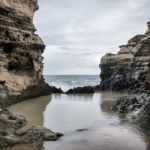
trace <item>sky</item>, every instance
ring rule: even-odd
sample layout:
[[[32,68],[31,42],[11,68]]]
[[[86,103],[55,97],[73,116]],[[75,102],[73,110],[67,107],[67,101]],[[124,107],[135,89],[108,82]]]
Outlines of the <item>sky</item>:
[[[101,57],[107,53],[116,53],[119,49],[118,47],[127,43],[129,39],[138,34],[142,34],[146,32],[147,28],[146,24],[150,19],[150,0],[38,0],[39,5],[40,9],[36,13],[34,17],[34,23],[38,33],[42,38],[46,46],[44,54],[44,74],[47,75],[96,75],[100,74],[99,64]]]

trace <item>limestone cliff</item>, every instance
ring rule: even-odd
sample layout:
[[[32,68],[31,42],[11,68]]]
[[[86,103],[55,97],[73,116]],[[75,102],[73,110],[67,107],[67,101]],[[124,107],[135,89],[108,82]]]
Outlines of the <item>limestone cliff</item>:
[[[131,93],[130,95],[126,97],[126,96],[121,98],[116,101],[113,107],[114,110],[120,113],[122,113],[135,116],[134,117],[134,118],[142,128],[150,129],[150,74],[150,22],[148,22],[148,29],[146,33],[142,35],[138,35],[134,37],[130,40],[128,42],[126,45],[120,46],[120,51],[116,54],[107,54],[102,58],[100,66],[101,70],[101,74],[100,75],[101,79],[101,83],[100,85],[101,89],[106,90],[116,90],[118,91],[123,90]]]
[[[120,51],[116,54],[106,54],[106,55],[102,57],[100,65],[101,71],[100,78],[101,76],[101,88],[103,89],[118,90],[131,90],[136,92],[140,91],[141,92],[148,92],[146,91],[150,89],[150,79],[149,81],[150,75],[150,22],[148,22],[148,29],[146,33],[142,35],[138,35],[129,40],[127,44],[122,46],[120,46]]]
[[[33,16],[35,11],[39,8],[36,0],[0,0],[0,106],[6,106],[21,100],[32,97],[47,94],[49,94],[51,89],[44,81],[42,74],[43,69],[43,65],[42,61],[43,59],[42,54],[44,50],[45,46],[42,40],[35,32],[36,30],[33,24]]]

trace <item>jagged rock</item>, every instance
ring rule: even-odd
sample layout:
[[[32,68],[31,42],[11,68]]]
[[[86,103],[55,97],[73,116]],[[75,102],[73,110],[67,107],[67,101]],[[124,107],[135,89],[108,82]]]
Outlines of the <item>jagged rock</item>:
[[[137,116],[137,121],[138,123],[142,128],[150,130],[150,96],[147,100],[147,101],[139,112]]]
[[[78,129],[75,131],[80,132],[87,131],[87,129]]]
[[[50,89],[51,93],[63,93],[63,90],[60,88],[58,88],[54,86],[50,86]]]
[[[94,87],[93,85],[93,90],[96,91],[100,91],[101,90],[101,86],[99,85],[95,85]]]
[[[55,133],[48,129],[43,127],[32,127],[32,128],[28,130],[22,134],[21,135],[22,141],[24,141],[24,143],[30,143],[34,141],[40,141],[38,140],[43,141],[54,141],[56,140],[64,134],[56,133]]]
[[[134,111],[138,110],[145,104],[147,100],[147,95],[145,94],[141,94],[143,95],[131,95],[120,97],[114,104],[112,108],[113,110],[118,112],[120,113],[127,114],[125,113],[130,113]]]
[[[94,93],[94,90],[92,86],[86,86],[84,87],[76,87],[72,89],[70,89],[65,93],[68,94],[76,94],[81,93],[79,94],[86,93]]]
[[[102,57],[100,65],[101,70],[101,74],[100,75],[101,79],[100,88],[103,90],[113,90],[120,91],[122,90],[132,94],[126,97],[123,97],[116,101],[116,102],[113,107],[114,110],[120,113],[128,114],[129,113],[134,113],[135,111],[139,112],[134,117],[134,118],[139,124],[142,128],[149,128],[150,124],[150,111],[149,113],[150,107],[150,96],[149,98],[150,90],[150,22],[148,22],[148,28],[147,32],[143,35],[138,35],[134,37],[128,41],[127,45],[120,46],[120,51],[116,54],[106,54],[106,55]],[[137,95],[132,95],[134,93]]]
[[[144,92],[141,90],[146,90],[148,89],[150,84],[148,82],[150,70],[150,34],[147,33],[150,31],[149,22],[148,24],[148,31],[143,35],[138,35],[134,37],[128,41],[127,45],[120,46],[120,51],[116,54],[106,54],[106,55],[102,57],[100,65],[101,71],[100,78],[101,76],[101,84],[100,82],[101,89],[106,90],[108,89],[113,90],[118,90],[116,91],[123,90],[127,90],[134,91],[135,89],[135,93],[140,92]]]
[[[45,46],[42,40],[35,32],[36,30],[33,24],[33,17],[34,13],[38,8],[37,0],[0,0],[0,108],[5,107],[9,105],[25,99],[37,96],[45,95],[49,94],[53,92],[62,92],[61,90],[54,87],[51,87],[47,84],[45,82],[42,75],[43,67],[42,59],[43,60],[42,54],[44,51]],[[18,134],[17,130],[25,126],[26,124],[26,120],[24,116],[11,113],[7,110],[0,109],[0,148],[5,147],[11,146],[17,144],[27,143],[31,143],[35,141],[40,142],[44,140],[57,140],[63,134],[55,133],[43,127],[33,127],[21,134]]]
[[[22,115],[20,115],[14,114],[5,109],[0,112],[0,148],[5,147],[9,147],[16,144],[24,144],[36,142],[48,141],[52,141],[56,140],[62,136],[63,135],[59,133],[55,133],[48,129],[44,127],[33,127],[21,133],[19,132],[18,134],[17,130],[25,126],[26,124],[26,120],[24,116]]]
[[[43,127],[32,127],[32,128],[28,130],[21,135],[15,134],[7,136],[0,136],[0,148],[14,146],[12,145],[21,144],[26,144],[35,142],[50,141],[54,141],[61,137],[63,135],[59,133],[55,133],[50,130]]]
[[[0,134],[4,135],[8,135],[13,134],[15,133],[16,129],[18,129],[26,125],[26,120],[24,116],[23,115],[19,115],[15,114],[12,113],[7,110],[1,110],[0,115]]]
[[[61,88],[57,88],[53,86],[50,86],[46,83],[45,82],[43,78],[39,81],[38,85],[30,86],[25,89],[21,91],[19,95],[7,95],[7,99],[5,99],[5,98],[0,101],[0,105],[3,109],[4,108],[9,105],[16,103],[25,99],[33,98],[36,97],[41,96],[48,95],[52,93],[63,93],[62,89]],[[1,93],[0,94],[1,95],[5,93],[6,95],[9,92],[7,88],[7,87],[3,86],[3,91],[4,89],[5,91]],[[5,87],[5,89],[4,88]]]
[[[36,30],[33,24],[33,17],[34,13],[38,8],[37,0],[0,0],[0,106],[3,107],[14,103],[22,100],[28,98],[51,93],[51,90],[56,91],[53,87],[51,88],[46,84],[42,76],[43,66],[42,60],[43,60],[42,54],[44,51],[45,46],[42,40],[35,32]]]

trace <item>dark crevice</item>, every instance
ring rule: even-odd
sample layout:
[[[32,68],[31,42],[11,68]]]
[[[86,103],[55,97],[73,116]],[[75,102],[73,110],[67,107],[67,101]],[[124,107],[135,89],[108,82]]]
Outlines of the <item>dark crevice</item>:
[[[7,44],[5,44],[3,48],[3,52],[9,54],[11,54],[13,50],[15,47],[13,44],[9,43]]]

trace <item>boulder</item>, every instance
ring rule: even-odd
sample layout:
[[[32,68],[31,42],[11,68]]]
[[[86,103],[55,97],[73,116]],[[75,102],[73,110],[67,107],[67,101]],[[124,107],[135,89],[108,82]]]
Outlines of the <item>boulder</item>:
[[[1,110],[0,115],[0,148],[14,146],[12,145],[21,144],[27,144],[36,142],[49,141],[54,141],[61,137],[64,134],[59,133],[55,133],[48,129],[44,127],[39,127],[34,126],[27,130],[22,132],[17,132],[18,130],[19,129],[25,126],[27,122],[24,116],[22,115],[14,114],[5,109],[6,110]]]
[[[88,94],[94,93],[94,90],[92,86],[87,86],[83,87],[76,87],[72,89],[70,89],[65,93],[68,94],[81,94],[90,93]]]

